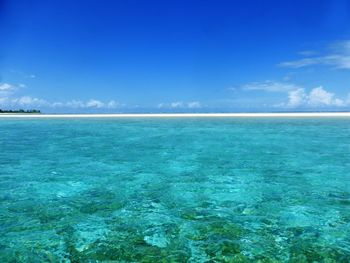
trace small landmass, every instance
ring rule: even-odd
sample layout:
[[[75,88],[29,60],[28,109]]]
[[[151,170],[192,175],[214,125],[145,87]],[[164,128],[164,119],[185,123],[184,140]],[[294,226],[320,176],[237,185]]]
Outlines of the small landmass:
[[[0,109],[0,114],[3,113],[9,113],[13,114],[17,113],[24,114],[33,114],[33,113],[37,114],[41,113],[41,111],[36,109],[25,110],[21,109],[17,110],[6,110]]]

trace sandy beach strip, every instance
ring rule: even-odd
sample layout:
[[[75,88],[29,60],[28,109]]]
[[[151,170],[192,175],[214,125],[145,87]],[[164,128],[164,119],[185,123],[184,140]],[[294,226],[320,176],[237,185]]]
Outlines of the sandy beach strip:
[[[350,117],[350,112],[302,112],[297,112],[293,113],[161,113],[129,114],[76,114],[0,114],[0,118],[199,118],[208,117],[212,118],[219,117],[229,117],[236,118],[243,117],[247,118],[251,117],[256,118],[272,117],[276,118],[281,117]]]

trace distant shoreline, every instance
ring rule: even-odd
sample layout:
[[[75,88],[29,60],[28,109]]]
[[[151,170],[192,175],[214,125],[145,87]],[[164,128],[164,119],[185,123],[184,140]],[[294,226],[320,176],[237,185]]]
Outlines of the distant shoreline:
[[[256,118],[265,117],[325,117],[350,117],[350,112],[296,112],[294,113],[163,113],[127,114],[86,114],[33,114],[35,113],[27,114],[16,114],[0,113],[0,118],[191,118],[214,117],[231,117],[235,118],[244,117],[252,117]]]

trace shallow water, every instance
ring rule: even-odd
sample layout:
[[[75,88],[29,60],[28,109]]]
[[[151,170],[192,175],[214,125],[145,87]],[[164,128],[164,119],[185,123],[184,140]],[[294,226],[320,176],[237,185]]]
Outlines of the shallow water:
[[[239,262],[350,262],[350,119],[271,119],[208,118],[203,119],[94,119],[0,120],[0,262],[14,261],[19,262],[98,262],[112,260],[116,262]]]

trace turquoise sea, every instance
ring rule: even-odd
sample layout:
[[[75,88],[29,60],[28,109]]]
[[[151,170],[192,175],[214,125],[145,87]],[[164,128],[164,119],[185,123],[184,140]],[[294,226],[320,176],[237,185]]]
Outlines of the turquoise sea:
[[[0,262],[350,262],[350,119],[342,118],[171,118],[97,119],[0,119]]]

